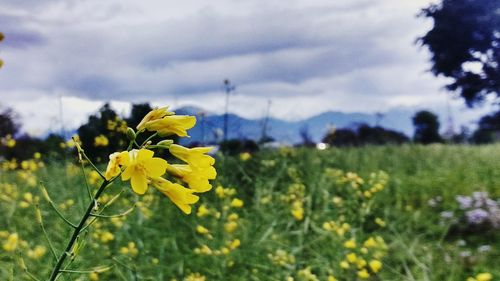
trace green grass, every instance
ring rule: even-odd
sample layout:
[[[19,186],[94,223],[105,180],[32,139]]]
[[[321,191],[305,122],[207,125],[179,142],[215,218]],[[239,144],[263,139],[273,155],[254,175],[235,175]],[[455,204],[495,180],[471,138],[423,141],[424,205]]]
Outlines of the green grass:
[[[108,219],[99,219],[79,241],[85,245],[77,254],[70,268],[87,270],[100,266],[113,266],[109,271],[99,274],[99,280],[182,280],[192,273],[199,273],[209,280],[285,280],[289,275],[298,280],[313,280],[300,277],[299,271],[308,267],[322,281],[331,273],[339,280],[357,280],[356,270],[342,270],[339,265],[347,253],[361,249],[348,250],[342,245],[348,238],[355,237],[358,245],[371,236],[382,236],[388,247],[381,259],[384,268],[377,274],[371,274],[370,280],[463,280],[480,272],[489,272],[500,279],[499,232],[448,235],[450,224],[441,221],[440,211],[457,209],[454,197],[459,194],[469,195],[475,191],[486,191],[494,198],[500,197],[500,146],[463,146],[434,145],[430,146],[390,146],[355,148],[335,148],[322,151],[307,149],[296,149],[285,151],[260,151],[247,161],[242,161],[237,157],[217,158],[218,179],[213,184],[236,189],[236,196],[244,201],[244,208],[229,207],[232,198],[219,198],[214,191],[202,194],[191,215],[186,216],[164,196],[151,187],[146,196],[138,197],[131,192],[128,183],[115,182],[106,192],[110,197],[124,189],[124,193],[106,213],[111,214],[123,212],[137,202],[141,205],[124,219],[120,228]],[[0,280],[30,280],[18,264],[21,255],[29,270],[41,280],[46,280],[54,261],[35,217],[35,202],[23,209],[20,203],[26,191],[40,197],[39,202],[48,234],[57,251],[63,248],[71,229],[61,221],[44,200],[36,187],[30,187],[14,171],[0,172],[1,205],[0,231],[15,232],[28,245],[19,245],[16,251],[8,252],[0,247]],[[60,210],[75,223],[88,203],[88,196],[81,173],[73,167],[71,173],[62,163],[53,163],[35,172],[37,179],[43,182],[54,200],[59,204],[71,199],[75,201],[73,206]],[[349,183],[341,183],[332,175],[331,168],[359,174],[366,181],[372,172],[385,171],[390,177],[384,189],[368,199],[361,199]],[[304,193],[298,192],[304,211],[303,220],[297,220],[291,215],[292,205],[288,192],[291,185],[303,185]],[[227,255],[199,255],[194,249],[206,245],[214,251],[221,248],[238,238],[242,244]],[[343,238],[324,229],[323,222],[342,219],[352,226]],[[275,255],[278,249],[294,256],[295,261],[285,266],[274,264],[268,255]],[[230,213],[238,213],[238,227],[232,234],[223,229]],[[43,244],[48,250],[40,259],[28,258],[28,250]],[[197,217],[196,212],[201,203],[221,216]],[[63,274],[59,280],[89,280],[89,274],[71,274]],[[122,252],[129,242],[134,242],[138,251],[136,256]],[[440,195],[444,200],[437,208],[428,207],[428,200]],[[195,232],[198,224],[208,228],[212,238]],[[104,243],[101,238],[106,230],[114,234],[114,240]],[[340,196],[345,201],[341,207],[332,202],[332,196]],[[373,221],[377,216],[387,223],[386,227],[379,227]],[[477,247],[490,244],[491,251],[479,253]],[[471,253],[470,257],[462,257],[467,250]],[[0,239],[0,246],[4,244],[7,238]],[[366,183],[360,188],[365,189],[371,187]]]

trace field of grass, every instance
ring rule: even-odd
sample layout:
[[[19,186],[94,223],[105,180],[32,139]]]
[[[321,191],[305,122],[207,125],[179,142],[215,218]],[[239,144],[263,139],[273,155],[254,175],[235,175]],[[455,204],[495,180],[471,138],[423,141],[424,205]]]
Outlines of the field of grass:
[[[131,190],[128,182],[117,181],[107,188],[98,208],[102,209],[115,195],[120,195],[102,214],[111,216],[122,213],[126,215],[99,219],[81,236],[71,254],[71,263],[59,280],[329,280],[468,280],[500,280],[500,229],[483,224],[470,226],[462,217],[456,199],[456,195],[469,195],[478,191],[488,192],[490,198],[497,200],[500,196],[500,146],[456,146],[444,145],[416,146],[410,145],[355,148],[334,148],[321,151],[310,149],[285,149],[259,152],[248,157],[216,157],[218,176],[211,191],[202,194],[191,215],[185,215],[166,197],[152,188],[143,196],[137,196]],[[90,201],[80,166],[53,161],[41,167],[0,171],[0,280],[34,280],[29,274],[46,281],[55,260],[47,239],[48,235],[57,255],[63,249],[72,229],[56,213],[41,193],[38,182],[43,182],[57,208],[70,221],[76,223]],[[99,179],[86,167],[87,180],[94,191],[99,184]],[[38,204],[41,211],[46,236],[36,216]],[[492,279],[480,279],[488,276],[479,273],[492,273]]]

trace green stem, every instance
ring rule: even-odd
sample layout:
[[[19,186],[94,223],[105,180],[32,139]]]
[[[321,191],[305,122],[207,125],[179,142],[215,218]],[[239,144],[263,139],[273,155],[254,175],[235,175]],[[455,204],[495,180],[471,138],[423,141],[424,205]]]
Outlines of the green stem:
[[[157,131],[156,133],[155,133],[150,136],[142,143],[140,147],[144,147],[148,141],[149,141],[158,135]]]
[[[61,254],[50,276],[49,281],[55,281],[61,272],[61,268],[65,260],[70,253],[77,238],[81,232],[90,216],[92,211],[94,207],[94,203],[100,196],[106,187],[111,182],[105,180],[101,185],[92,200],[89,204],[86,211],[82,217],[79,223],[76,227],[65,249]]]

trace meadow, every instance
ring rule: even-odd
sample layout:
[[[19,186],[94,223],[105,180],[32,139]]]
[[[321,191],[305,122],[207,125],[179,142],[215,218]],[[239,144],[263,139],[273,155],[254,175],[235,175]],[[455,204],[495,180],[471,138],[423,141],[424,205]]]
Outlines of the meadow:
[[[468,220],[466,210],[457,199],[457,195],[481,197],[493,208],[498,205],[500,194],[500,145],[477,146],[457,145],[406,145],[353,148],[331,148],[324,150],[304,148],[285,148],[231,156],[216,155],[217,178],[213,183],[213,189],[201,195],[190,215],[185,215],[162,194],[151,189],[144,197],[135,195],[128,184],[117,181],[107,188],[99,203],[104,216],[87,228],[70,253],[71,262],[58,280],[280,280],[416,280],[483,281],[500,279],[500,256],[499,213],[475,223]],[[35,155],[33,160],[17,164],[4,161],[0,177],[0,280],[47,280],[55,260],[48,239],[57,255],[63,249],[71,229],[57,214],[51,204],[71,222],[76,222],[89,202],[86,181],[91,190],[96,190],[101,180],[88,166],[81,168],[70,155],[65,161],[51,161],[42,155]],[[46,200],[41,184],[50,194],[50,201]]]

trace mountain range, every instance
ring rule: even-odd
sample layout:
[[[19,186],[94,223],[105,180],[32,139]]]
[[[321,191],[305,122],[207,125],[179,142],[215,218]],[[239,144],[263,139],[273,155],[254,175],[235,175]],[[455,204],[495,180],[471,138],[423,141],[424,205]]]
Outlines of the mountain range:
[[[364,123],[373,126],[377,124],[383,127],[398,131],[410,136],[413,129],[411,119],[415,112],[406,110],[390,110],[379,117],[375,114],[359,113],[346,113],[335,111],[329,111],[303,120],[295,121],[287,121],[275,118],[267,118],[266,135],[281,143],[293,144],[301,142],[301,132],[307,131],[308,134],[314,141],[319,142],[331,128],[352,128]],[[175,110],[176,114],[191,115],[196,115],[198,120],[197,124],[193,129],[189,130],[190,137],[189,142],[203,141],[204,143],[220,140],[223,134],[224,120],[224,114],[215,114],[208,112],[196,107],[183,107]],[[264,124],[266,124],[266,118],[254,119],[247,119],[234,114],[228,114],[228,139],[236,138],[258,140],[262,137]]]

